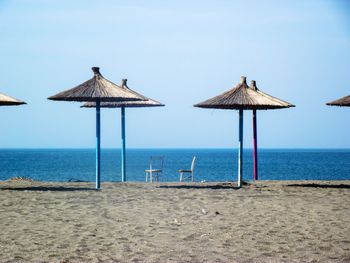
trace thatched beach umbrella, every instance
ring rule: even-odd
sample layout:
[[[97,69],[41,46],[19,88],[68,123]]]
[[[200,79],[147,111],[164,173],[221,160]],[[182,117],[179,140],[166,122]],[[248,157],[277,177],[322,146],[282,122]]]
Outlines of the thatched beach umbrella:
[[[136,95],[143,98],[143,101],[135,101],[113,102],[102,102],[100,106],[103,108],[121,108],[121,138],[122,142],[121,155],[121,168],[122,182],[126,182],[126,165],[125,150],[126,146],[125,125],[125,108],[129,108],[150,107],[154,107],[165,106],[165,105],[155,100],[146,97],[134,91],[127,86],[127,79],[122,79],[120,87],[127,90],[127,91]],[[88,102],[80,107],[92,108],[96,107],[96,102]]]
[[[87,101],[96,103],[96,189],[100,189],[100,106],[101,102],[110,102],[131,101],[144,100],[141,97],[124,89],[121,88],[112,82],[106,79],[101,75],[98,67],[93,67],[92,70],[94,74],[93,78],[71,89],[62,92],[48,98],[48,99],[52,100],[69,101],[74,101],[85,102]]]
[[[0,106],[15,106],[19,105],[26,104],[25,102],[19,100],[12,97],[6,95],[2,93],[0,93]]]
[[[348,96],[346,96],[331,102],[326,103],[327,105],[332,106],[343,106],[350,107],[350,95]]]
[[[296,106],[277,98],[273,97],[268,94],[261,91],[257,88],[255,80],[252,80],[250,85],[250,89],[256,92],[260,97],[256,102],[257,108],[253,110],[253,153],[254,175],[254,180],[258,180],[258,166],[257,145],[257,119],[256,110],[261,110],[278,109],[294,107]]]
[[[256,117],[256,110],[262,110],[294,107],[294,105],[271,96],[257,89],[255,81],[252,81],[251,86],[249,88],[246,82],[246,77],[242,76],[241,78],[241,82],[232,89],[222,94],[195,105],[195,107],[206,108],[231,109],[235,109],[239,110],[239,141],[238,164],[238,185],[240,188],[242,184],[243,162],[243,110],[253,110],[253,123],[254,165],[254,173],[257,180],[257,140]]]

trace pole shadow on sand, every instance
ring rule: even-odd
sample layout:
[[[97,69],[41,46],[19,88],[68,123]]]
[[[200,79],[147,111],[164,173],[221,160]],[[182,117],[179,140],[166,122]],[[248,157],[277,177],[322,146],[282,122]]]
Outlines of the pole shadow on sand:
[[[60,186],[62,187],[56,186],[29,186],[25,187],[0,187],[0,191],[6,190],[13,191],[45,191],[62,192],[81,191],[95,191],[97,190],[93,188],[81,187],[66,187]]]
[[[298,187],[321,188],[328,188],[345,189],[350,189],[350,185],[344,184],[330,184],[314,183],[311,183],[307,184],[288,184],[287,187]]]
[[[237,185],[229,183],[224,184],[206,185],[190,184],[172,185],[161,185],[156,188],[160,188],[177,189],[214,189],[212,190],[229,189],[238,190],[241,188],[237,186]]]

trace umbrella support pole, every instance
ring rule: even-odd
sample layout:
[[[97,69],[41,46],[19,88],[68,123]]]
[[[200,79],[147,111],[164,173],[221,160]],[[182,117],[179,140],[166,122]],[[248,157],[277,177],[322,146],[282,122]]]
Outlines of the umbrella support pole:
[[[243,165],[242,167],[243,161],[243,109],[240,109],[239,112],[239,143],[238,162],[238,186],[239,188],[242,187],[242,181]]]
[[[257,121],[256,110],[253,110],[253,156],[254,174],[254,180],[258,180],[258,162],[257,145]]]
[[[125,107],[121,107],[121,138],[122,142],[121,155],[121,166],[122,182],[125,182],[126,180],[126,172],[125,165],[126,167],[125,150],[125,118]]]
[[[100,170],[101,172],[100,165],[100,101],[96,101],[96,188],[97,190],[100,189]]]

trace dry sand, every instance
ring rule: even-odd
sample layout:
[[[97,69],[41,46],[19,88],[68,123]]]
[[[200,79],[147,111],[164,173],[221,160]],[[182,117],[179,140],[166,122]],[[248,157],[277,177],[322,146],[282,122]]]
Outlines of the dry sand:
[[[87,183],[67,183],[11,182],[0,182],[0,262],[179,262],[350,262],[350,181],[324,182],[319,181],[295,182],[261,182],[246,186],[239,190],[226,183],[185,184],[171,183],[150,184],[140,183],[104,183],[101,191],[93,190],[94,185]]]

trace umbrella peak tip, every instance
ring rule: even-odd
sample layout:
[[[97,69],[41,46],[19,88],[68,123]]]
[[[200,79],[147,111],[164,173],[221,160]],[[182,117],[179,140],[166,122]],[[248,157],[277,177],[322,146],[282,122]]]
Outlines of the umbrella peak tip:
[[[101,75],[100,70],[100,68],[98,67],[93,67],[91,68],[94,74],[97,75]]]
[[[127,79],[125,78],[121,80],[121,87],[127,87]]]
[[[240,81],[241,85],[242,84],[246,83],[246,76],[241,76]]]
[[[255,80],[251,80],[250,87],[251,89],[256,90],[258,89],[256,85],[256,81]]]

